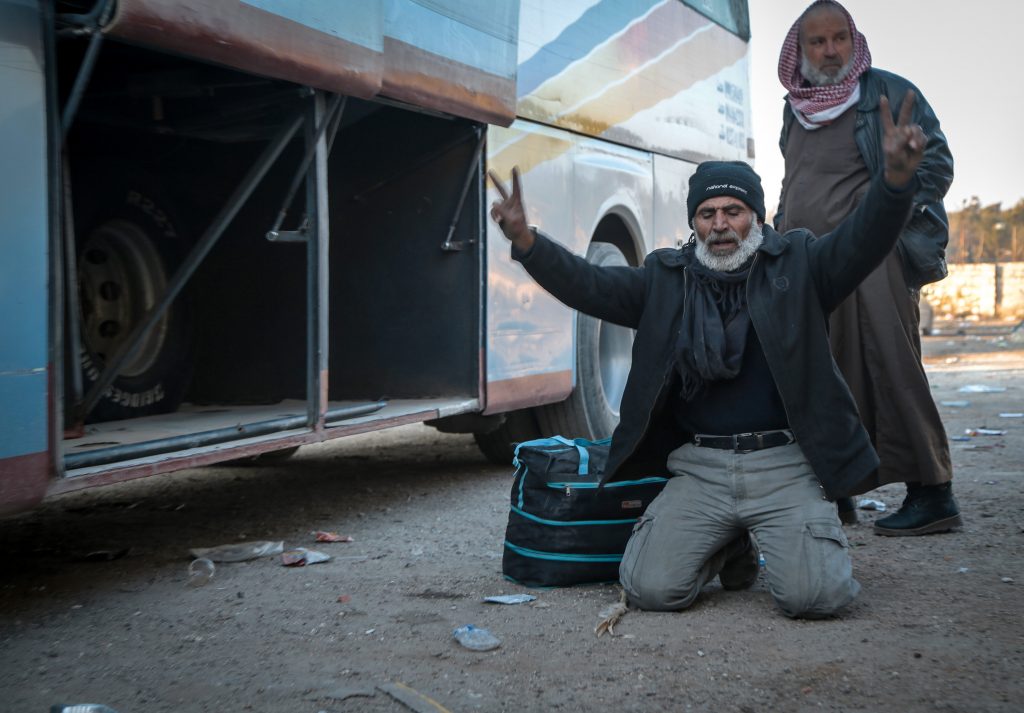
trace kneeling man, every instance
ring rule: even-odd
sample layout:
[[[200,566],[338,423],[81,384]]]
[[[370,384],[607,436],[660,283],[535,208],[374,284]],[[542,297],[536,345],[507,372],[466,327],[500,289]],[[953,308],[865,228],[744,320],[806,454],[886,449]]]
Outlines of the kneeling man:
[[[887,256],[910,213],[926,136],[910,119],[914,94],[908,93],[897,124],[882,97],[884,166],[857,210],[832,232],[819,237],[799,228],[781,235],[766,224],[761,178],[743,162],[702,162],[690,180],[686,209],[695,235],[684,248],[655,250],[640,267],[598,267],[587,263],[528,225],[518,172],[513,170],[511,191],[490,174],[502,199],[493,204],[490,212],[512,244],[512,254],[541,286],[568,306],[595,317],[636,330],[632,363],[610,449],[605,481],[669,470],[674,476],[635,527],[621,563],[620,580],[632,605],[651,610],[678,610],[691,606],[705,583],[718,576],[724,589],[746,589],[757,579],[759,549],[765,560],[769,588],[780,609],[790,617],[829,617],[853,600],[860,588],[853,576],[847,541],[833,505],[880,463],[860,422],[854,401],[832,358],[827,333],[828,314]]]

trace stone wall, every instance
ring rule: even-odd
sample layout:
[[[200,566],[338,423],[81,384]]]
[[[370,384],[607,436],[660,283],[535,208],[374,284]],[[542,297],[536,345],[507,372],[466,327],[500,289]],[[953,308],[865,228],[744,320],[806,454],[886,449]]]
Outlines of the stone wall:
[[[982,318],[1024,318],[1024,262],[1007,263],[949,264],[949,276],[942,281],[925,286],[921,293],[933,307],[936,316],[965,317],[971,315]]]

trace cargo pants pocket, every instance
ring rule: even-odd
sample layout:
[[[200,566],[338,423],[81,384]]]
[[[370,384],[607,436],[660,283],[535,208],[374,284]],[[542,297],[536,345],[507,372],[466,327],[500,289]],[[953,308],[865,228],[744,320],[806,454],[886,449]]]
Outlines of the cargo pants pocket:
[[[644,555],[647,548],[647,542],[652,532],[655,517],[653,513],[647,512],[639,517],[633,528],[632,533],[627,542],[620,565],[619,573],[620,581],[628,595],[634,595],[636,590],[632,585],[638,567],[642,567]]]
[[[852,576],[852,565],[848,551],[849,547],[847,536],[838,522],[824,520],[807,522],[804,546],[805,570],[802,577],[797,578],[804,585],[795,591],[793,601],[779,604],[787,615],[817,618],[834,615],[837,610],[850,603],[859,591],[860,586]]]

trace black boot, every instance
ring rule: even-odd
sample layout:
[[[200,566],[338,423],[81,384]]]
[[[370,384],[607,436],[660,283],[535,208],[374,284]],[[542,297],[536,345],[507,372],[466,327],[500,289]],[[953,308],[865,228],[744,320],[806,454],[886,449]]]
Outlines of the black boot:
[[[836,500],[838,515],[840,521],[844,524],[856,524],[858,521],[858,514],[856,510],[856,505],[852,497],[844,497]]]
[[[931,486],[924,486],[917,483],[907,483],[907,494],[898,512],[877,520],[874,525],[874,532],[879,535],[892,536],[912,536],[935,533],[946,532],[963,525],[958,506],[952,492],[951,483]]]
[[[738,538],[728,543],[725,548],[726,556],[725,562],[718,574],[720,581],[724,590],[742,590],[750,588],[756,581],[759,573],[758,553],[748,532],[746,532]]]

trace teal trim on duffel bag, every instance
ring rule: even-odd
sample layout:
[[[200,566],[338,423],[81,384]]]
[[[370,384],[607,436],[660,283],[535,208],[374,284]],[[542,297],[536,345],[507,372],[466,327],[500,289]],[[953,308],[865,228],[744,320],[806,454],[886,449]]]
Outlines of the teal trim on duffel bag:
[[[622,561],[622,554],[598,554],[594,555],[578,554],[574,555],[568,554],[542,552],[520,547],[511,543],[506,540],[503,545],[517,554],[525,557],[555,561],[580,562],[604,562],[609,563]]]
[[[567,521],[550,520],[541,518],[531,514],[525,511],[520,508],[512,507],[511,511],[525,518],[543,525],[562,526],[595,526],[612,525],[635,524],[639,518],[632,518],[612,520],[589,520]]]
[[[651,484],[661,482],[666,482],[668,478],[653,476],[639,480],[627,481],[615,481],[604,483],[603,486],[599,483],[593,482],[547,482],[546,486],[554,489],[577,488],[583,489],[588,488],[594,489],[599,487],[608,488]]]
[[[561,436],[554,436],[549,438],[536,439],[518,444],[514,452],[513,464],[518,468],[520,464],[518,457],[519,451],[523,446],[538,448],[560,445],[577,448],[579,456],[578,475],[589,475],[589,453],[586,447],[595,446],[601,446],[610,444],[612,438],[608,438],[592,441],[581,438],[570,440]]]

